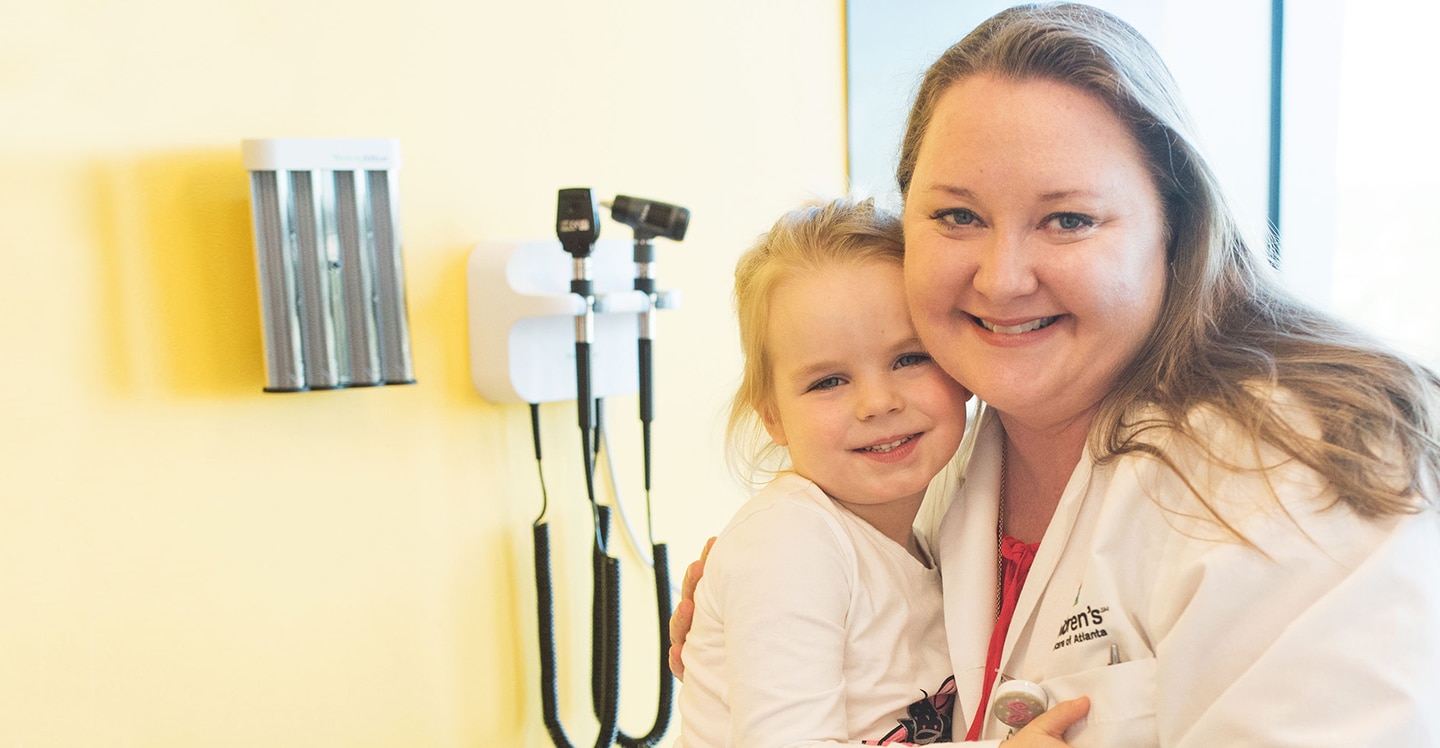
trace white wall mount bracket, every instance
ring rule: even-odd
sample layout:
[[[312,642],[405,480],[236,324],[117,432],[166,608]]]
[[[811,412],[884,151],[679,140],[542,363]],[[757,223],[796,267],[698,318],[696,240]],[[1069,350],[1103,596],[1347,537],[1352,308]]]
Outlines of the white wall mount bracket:
[[[585,299],[568,291],[574,265],[557,240],[483,242],[473,249],[467,263],[468,318],[472,382],[481,396],[491,403],[541,403],[576,399],[575,342],[575,317],[584,313]],[[595,337],[591,350],[594,396],[603,397],[638,392],[638,318],[652,303],[647,295],[634,289],[633,241],[603,238],[595,243],[591,264],[596,296]],[[680,296],[676,290],[658,292],[655,307],[661,310],[679,308]]]

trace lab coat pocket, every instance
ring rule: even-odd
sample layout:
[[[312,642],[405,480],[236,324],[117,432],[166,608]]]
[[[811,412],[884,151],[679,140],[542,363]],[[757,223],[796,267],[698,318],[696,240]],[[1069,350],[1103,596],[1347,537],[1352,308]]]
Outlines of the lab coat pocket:
[[[1054,704],[1084,695],[1089,697],[1091,706],[1087,717],[1076,723],[1065,734],[1065,740],[1075,748],[1103,745],[1107,748],[1152,747],[1158,745],[1156,718],[1156,666],[1153,657],[1089,669],[1046,680],[1042,683]]]

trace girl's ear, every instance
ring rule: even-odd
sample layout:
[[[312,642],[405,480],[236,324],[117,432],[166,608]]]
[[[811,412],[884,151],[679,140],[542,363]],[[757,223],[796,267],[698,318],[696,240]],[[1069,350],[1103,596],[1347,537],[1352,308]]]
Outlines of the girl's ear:
[[[758,414],[767,432],[774,443],[780,446],[788,446],[783,425],[773,403],[766,403],[757,408]]]

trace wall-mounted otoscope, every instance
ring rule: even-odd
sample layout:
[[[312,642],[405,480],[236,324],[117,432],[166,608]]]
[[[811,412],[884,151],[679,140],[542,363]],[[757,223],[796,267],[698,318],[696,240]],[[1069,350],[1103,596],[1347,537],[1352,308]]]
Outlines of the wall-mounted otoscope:
[[[685,208],[657,201],[623,195],[619,195],[612,201],[601,203],[611,209],[611,216],[614,220],[632,227],[637,241],[659,237],[678,241],[682,240],[688,227],[690,211]]]
[[[639,374],[639,404],[644,444],[644,485],[647,493],[651,487],[650,440],[650,426],[653,419],[653,344],[658,296],[654,272],[655,252],[652,239],[659,237],[681,242],[688,227],[690,216],[689,209],[657,201],[622,195],[618,195],[614,200],[603,204],[610,208],[613,219],[634,229],[634,259],[636,270],[634,289],[645,294],[649,301],[639,318],[638,352]]]
[[[653,419],[653,361],[652,347],[659,296],[654,275],[655,250],[652,240],[658,237],[678,241],[682,240],[688,227],[690,212],[685,208],[653,200],[620,195],[607,204],[613,219],[634,229],[635,290],[644,294],[648,301],[639,316],[638,356],[640,417],[642,424],[647,531],[652,548],[659,630],[659,695],[656,715],[651,729],[643,736],[632,736],[621,731],[617,737],[624,748],[648,748],[658,743],[666,731],[671,717],[674,681],[668,669],[668,616],[672,610],[666,545],[654,541],[650,507],[651,473],[651,423]]]

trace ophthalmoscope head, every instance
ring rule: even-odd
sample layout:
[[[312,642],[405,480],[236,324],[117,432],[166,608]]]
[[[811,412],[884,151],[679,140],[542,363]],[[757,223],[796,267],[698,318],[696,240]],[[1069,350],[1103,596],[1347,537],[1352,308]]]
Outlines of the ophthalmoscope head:
[[[557,208],[556,231],[565,251],[578,259],[589,257],[599,236],[599,209],[590,188],[565,188],[559,190]]]

